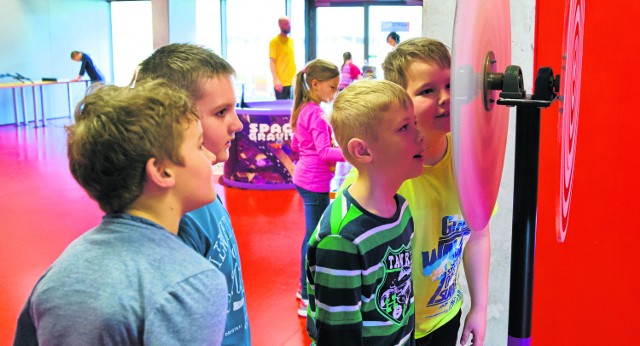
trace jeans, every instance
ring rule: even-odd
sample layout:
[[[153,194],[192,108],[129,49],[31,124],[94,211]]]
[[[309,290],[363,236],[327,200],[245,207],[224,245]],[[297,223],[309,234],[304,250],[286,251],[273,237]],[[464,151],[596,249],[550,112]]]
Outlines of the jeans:
[[[305,234],[301,248],[301,269],[300,284],[302,288],[301,294],[303,299],[308,299],[307,286],[307,280],[305,264],[309,240],[319,221],[324,211],[328,206],[330,201],[328,192],[324,193],[311,192],[298,186],[295,187],[303,200],[305,217]]]

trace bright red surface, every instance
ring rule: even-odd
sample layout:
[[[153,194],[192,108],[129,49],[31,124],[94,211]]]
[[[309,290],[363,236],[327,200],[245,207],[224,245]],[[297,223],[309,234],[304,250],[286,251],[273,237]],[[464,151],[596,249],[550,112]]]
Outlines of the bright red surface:
[[[0,280],[0,345],[12,344],[17,317],[35,282],[71,241],[99,222],[103,213],[72,178],[67,166],[64,126],[65,120],[49,121],[46,128],[0,126]],[[216,189],[228,206],[240,249],[253,345],[306,345],[310,343],[305,330],[305,320],[297,316],[295,294],[298,284],[300,249],[304,226],[302,203],[295,190],[277,191],[251,191],[225,188],[216,184]]]
[[[633,87],[640,77],[637,65],[640,42],[640,36],[634,30],[640,3],[630,0],[614,2],[586,0],[586,7],[580,113],[573,196],[566,239],[562,244],[556,242],[555,225],[555,207],[559,175],[557,134],[558,122],[558,103],[542,113],[538,223],[533,304],[532,345],[634,345],[637,309],[640,305],[640,287],[638,247],[640,236],[635,226],[635,217],[638,213],[640,188],[637,171],[640,154],[637,141],[640,130],[637,107],[637,88]],[[562,29],[565,2],[556,0],[538,0],[536,12],[535,69],[549,65],[557,75],[560,71],[562,48]]]

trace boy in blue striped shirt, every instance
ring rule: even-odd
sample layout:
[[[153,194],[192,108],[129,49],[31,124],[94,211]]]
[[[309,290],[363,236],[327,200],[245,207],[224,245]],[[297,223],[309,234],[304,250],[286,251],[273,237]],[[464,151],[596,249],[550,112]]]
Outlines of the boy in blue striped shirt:
[[[407,202],[396,192],[404,180],[421,175],[422,168],[423,137],[416,128],[412,101],[406,92],[396,84],[380,80],[357,81],[338,95],[329,120],[345,158],[359,171],[358,179],[342,192],[325,211],[310,240],[307,261],[309,304],[307,327],[310,337],[319,345],[414,345],[414,306],[411,273],[411,239],[413,235],[413,222]]]

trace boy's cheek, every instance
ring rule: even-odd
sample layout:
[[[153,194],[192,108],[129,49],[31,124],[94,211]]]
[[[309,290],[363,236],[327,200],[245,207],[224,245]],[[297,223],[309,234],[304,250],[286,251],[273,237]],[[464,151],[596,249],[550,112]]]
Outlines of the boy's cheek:
[[[430,123],[432,118],[435,116],[435,112],[427,112],[423,111],[419,113],[416,113],[416,119],[417,127],[421,130],[423,130]]]
[[[423,122],[419,122],[418,121],[417,126],[418,131],[424,135],[426,135],[429,131],[428,125]]]

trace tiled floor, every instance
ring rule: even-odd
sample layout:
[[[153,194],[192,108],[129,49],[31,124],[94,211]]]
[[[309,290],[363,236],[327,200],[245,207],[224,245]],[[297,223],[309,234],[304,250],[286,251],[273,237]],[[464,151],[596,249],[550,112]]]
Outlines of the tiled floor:
[[[17,316],[37,279],[73,239],[98,223],[102,214],[96,205],[73,180],[67,166],[64,126],[67,120],[52,120],[44,128],[6,126],[0,126],[0,242],[0,344],[4,345],[12,343]],[[304,319],[297,317],[295,294],[299,269],[299,251],[304,221],[301,201],[295,190],[273,191],[253,191],[227,188],[217,185],[217,190],[227,205],[239,244],[253,341],[253,345],[308,345],[309,341],[304,328]]]

